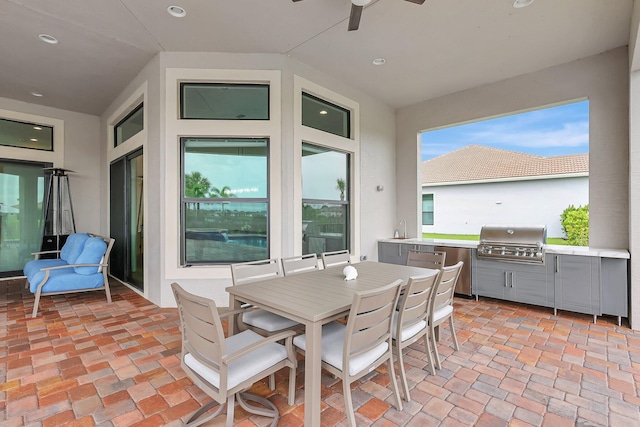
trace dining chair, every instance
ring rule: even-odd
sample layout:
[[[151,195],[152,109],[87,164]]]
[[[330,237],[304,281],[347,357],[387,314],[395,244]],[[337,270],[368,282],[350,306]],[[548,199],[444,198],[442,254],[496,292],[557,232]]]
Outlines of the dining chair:
[[[406,265],[409,266],[436,269],[441,269],[445,266],[446,252],[428,251],[417,249],[408,249]]]
[[[403,362],[403,349],[423,338],[432,376],[436,374],[429,339],[429,299],[433,290],[438,282],[442,271],[436,273],[427,276],[411,277],[400,298],[399,310],[394,312],[392,331],[393,347],[398,365],[398,369],[401,382],[401,388],[406,402],[411,401]]]
[[[322,367],[342,381],[346,415],[350,426],[356,427],[350,384],[369,373],[384,362],[388,362],[388,368],[397,410],[403,410],[394,370],[391,333],[392,321],[400,290],[402,280],[397,280],[390,284],[376,289],[355,293],[346,325],[333,321],[323,326],[322,330],[321,347]],[[295,337],[293,343],[303,355],[306,348],[306,333]]]
[[[302,326],[299,323],[287,318],[259,308],[248,310],[238,316],[238,327],[240,331],[249,328],[264,336],[279,332],[283,330]],[[231,264],[233,286],[265,280],[282,276],[279,259],[267,259],[255,261]]]
[[[237,316],[237,322],[238,330],[243,331],[249,329],[263,336],[269,336],[288,329],[302,329],[302,325],[295,321],[260,308],[253,307],[249,305],[244,305],[243,310]],[[231,264],[232,281],[234,286],[249,283],[265,280],[282,276],[279,260],[274,258],[262,260]],[[275,376],[271,375],[269,379],[269,386],[271,390],[275,390]]]
[[[304,255],[285,258],[281,258],[282,266],[282,270],[285,276],[289,276],[297,274],[319,270],[319,265],[317,255],[318,254],[313,253]]]
[[[325,252],[321,254],[321,258],[323,263],[324,268],[328,268],[333,267],[342,266],[351,264],[351,260],[350,255],[348,250],[341,250],[339,251]]]
[[[459,351],[459,344],[455,332],[453,314],[453,301],[455,286],[463,266],[463,261],[460,261],[453,266],[443,267],[439,281],[432,292],[430,303],[429,325],[430,329],[429,333],[435,358],[436,368],[441,369],[441,363],[437,347],[437,341],[439,337],[439,326],[448,320],[450,327],[450,331],[454,344],[455,351]]]
[[[190,379],[213,400],[196,410],[187,421],[186,426],[198,426],[218,416],[226,406],[226,427],[232,427],[236,400],[244,410],[260,415],[274,418],[271,427],[276,426],[279,416],[278,408],[271,402],[263,397],[243,392],[260,379],[273,375],[282,368],[289,368],[288,404],[293,406],[295,391],[295,373],[297,362],[292,343],[293,331],[286,331],[266,338],[250,330],[225,338],[221,318],[235,313],[231,311],[220,315],[214,301],[188,292],[175,282],[171,285],[178,308],[182,340],[182,348],[180,358],[182,368]],[[219,404],[221,406],[214,411],[210,410]],[[254,402],[260,405],[248,404]],[[284,345],[277,342],[284,341]]]

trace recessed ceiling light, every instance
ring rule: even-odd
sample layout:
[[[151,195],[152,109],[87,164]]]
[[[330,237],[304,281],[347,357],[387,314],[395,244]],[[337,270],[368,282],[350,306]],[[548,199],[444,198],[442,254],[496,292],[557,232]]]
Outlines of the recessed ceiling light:
[[[31,92],[31,95],[35,97],[42,97],[43,95],[42,93],[38,92]]]
[[[169,6],[167,9],[168,13],[173,16],[179,18],[186,16],[186,10],[181,7],[177,6]]]
[[[385,64],[386,62],[387,61],[383,58],[377,58],[372,61],[373,65],[377,65],[376,66]]]
[[[38,36],[41,41],[42,41],[49,44],[57,44],[59,43],[58,39],[50,35],[46,34],[41,34]]]
[[[325,115],[329,113],[325,110],[322,110],[318,113],[321,115]]]
[[[38,126],[34,126],[33,129],[38,131],[42,130],[42,127]]]
[[[522,8],[527,6],[531,4],[535,0],[515,0],[514,4],[513,5],[514,8]]]
[[[38,140],[37,138],[31,138],[30,141],[35,142],[39,141]]]

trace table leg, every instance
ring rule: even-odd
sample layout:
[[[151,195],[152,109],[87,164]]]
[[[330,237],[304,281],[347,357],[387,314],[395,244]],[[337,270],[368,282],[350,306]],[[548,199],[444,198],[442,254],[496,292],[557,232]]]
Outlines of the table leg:
[[[228,336],[232,336],[236,334],[237,317],[237,313],[228,317]],[[241,302],[236,300],[234,295],[230,294],[229,301],[229,306],[231,310],[235,310],[241,308]]]
[[[304,425],[307,427],[320,427],[321,389],[321,344],[322,326],[320,322],[307,323],[305,328],[306,338],[305,365],[305,405],[304,414],[305,420]]]

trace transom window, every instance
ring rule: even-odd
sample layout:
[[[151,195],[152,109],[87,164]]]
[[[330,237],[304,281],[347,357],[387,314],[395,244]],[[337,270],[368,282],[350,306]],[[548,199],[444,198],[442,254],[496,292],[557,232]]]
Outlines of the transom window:
[[[350,138],[350,111],[344,108],[304,92],[302,94],[302,125],[347,138]]]
[[[53,127],[40,124],[4,119],[0,119],[0,145],[30,149],[53,151]]]
[[[114,126],[114,146],[118,146],[126,141],[144,129],[144,115],[143,104],[140,104],[124,118]]]
[[[268,159],[269,139],[263,138],[181,138],[182,154],[182,265],[243,262],[268,258],[269,252],[268,219],[269,202],[268,197]]]
[[[239,84],[217,83],[181,83],[180,87],[181,99],[181,119],[224,120],[269,120],[269,84]]]

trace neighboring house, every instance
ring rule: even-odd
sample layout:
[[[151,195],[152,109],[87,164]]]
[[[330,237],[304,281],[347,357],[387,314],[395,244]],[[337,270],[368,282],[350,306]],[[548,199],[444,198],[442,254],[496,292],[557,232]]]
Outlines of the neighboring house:
[[[585,154],[545,157],[475,145],[470,145],[422,163],[423,232],[463,234],[479,234],[482,224],[546,224],[548,237],[563,237],[559,215],[570,205],[576,206],[589,204],[589,154]]]

